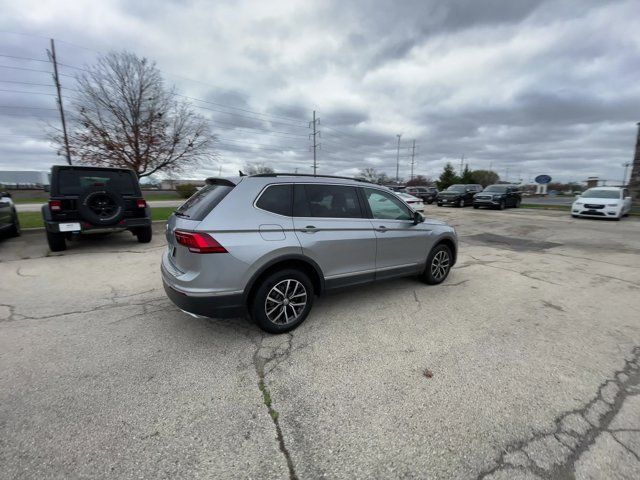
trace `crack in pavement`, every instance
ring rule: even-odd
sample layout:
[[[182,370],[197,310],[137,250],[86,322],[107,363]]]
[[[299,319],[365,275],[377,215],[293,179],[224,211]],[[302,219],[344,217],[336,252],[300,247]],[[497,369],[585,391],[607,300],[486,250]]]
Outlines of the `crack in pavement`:
[[[15,306],[8,304],[0,304],[0,307],[4,307],[8,308],[10,313],[8,317],[0,319],[0,323],[5,323],[23,320],[49,320],[70,315],[88,313],[122,307],[137,306],[147,306],[156,304],[166,299],[165,303],[170,304],[166,296],[154,297],[143,301],[123,302],[118,302],[117,300],[124,297],[114,297],[112,296],[108,300],[111,302],[105,305],[95,306],[89,309],[67,311],[49,315],[39,316],[31,316],[17,313]]]
[[[628,397],[640,394],[635,390],[640,384],[640,346],[636,346],[632,351],[631,360],[626,360],[623,369],[615,372],[613,377],[599,385],[597,395],[581,408],[564,412],[555,419],[555,429],[550,432],[543,432],[535,434],[529,439],[508,445],[500,456],[495,467],[478,475],[477,480],[486,479],[501,472],[515,470],[536,475],[544,479],[575,479],[575,463],[595,442],[599,435],[606,432],[612,434],[620,430],[609,431],[608,427],[621,409],[624,402]],[[544,448],[547,454],[553,452],[553,456],[549,455],[542,459],[535,457],[540,448]],[[523,455],[528,462],[517,462]],[[559,462],[553,458],[560,458]]]
[[[279,414],[272,405],[273,401],[266,380],[267,375],[273,371],[279,364],[288,358],[292,351],[293,333],[288,333],[275,337],[262,333],[258,342],[254,342],[256,347],[253,357],[253,363],[258,379],[258,387],[263,397],[263,401],[273,422],[276,432],[279,448],[285,458],[288,467],[290,480],[299,480],[290,454],[286,446],[279,421]],[[286,338],[284,348],[280,345],[269,346],[264,344],[265,340],[276,341],[281,338]],[[270,368],[266,367],[272,362],[277,362]]]

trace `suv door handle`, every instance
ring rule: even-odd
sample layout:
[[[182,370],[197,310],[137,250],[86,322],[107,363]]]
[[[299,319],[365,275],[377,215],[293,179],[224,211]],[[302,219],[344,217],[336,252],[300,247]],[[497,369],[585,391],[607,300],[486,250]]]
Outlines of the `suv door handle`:
[[[300,229],[301,232],[308,233],[313,233],[317,232],[317,228],[315,226],[311,225],[307,225],[306,227]]]
[[[376,227],[376,231],[381,232],[385,232],[387,231],[387,227],[383,225],[382,225],[377,228]]]

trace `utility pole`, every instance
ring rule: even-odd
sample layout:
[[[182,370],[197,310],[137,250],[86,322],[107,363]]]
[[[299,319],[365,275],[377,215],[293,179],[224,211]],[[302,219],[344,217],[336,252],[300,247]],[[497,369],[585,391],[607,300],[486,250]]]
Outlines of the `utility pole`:
[[[461,157],[460,164],[460,172],[459,174],[461,178],[463,174],[464,153]]]
[[[316,117],[316,112],[314,109],[313,114],[313,120],[309,124],[309,128],[312,128],[313,132],[309,136],[310,140],[312,137],[313,141],[311,148],[313,149],[313,174],[315,177],[317,170],[317,150],[320,146],[316,139],[320,136],[320,132],[317,129],[317,127],[320,123],[320,119]]]
[[[414,179],[414,175],[415,155],[415,149],[416,147],[415,142],[415,138],[413,141],[412,151],[411,162],[411,174],[410,179],[412,180]]]
[[[396,183],[399,184],[399,158],[400,146],[400,142],[402,134],[398,134],[396,135],[398,140],[397,145],[397,156],[396,175]]]
[[[69,144],[66,126],[64,111],[61,94],[61,88],[59,80],[57,61],[55,49],[54,39],[50,38],[51,50],[47,50],[48,56],[53,65],[54,72],[53,77],[57,92],[57,101],[61,119],[67,162],[70,166],[72,164]]]
[[[626,184],[627,175],[628,167],[631,166],[631,162],[625,162],[622,166],[625,168],[622,183],[621,187],[622,186],[624,187]]]

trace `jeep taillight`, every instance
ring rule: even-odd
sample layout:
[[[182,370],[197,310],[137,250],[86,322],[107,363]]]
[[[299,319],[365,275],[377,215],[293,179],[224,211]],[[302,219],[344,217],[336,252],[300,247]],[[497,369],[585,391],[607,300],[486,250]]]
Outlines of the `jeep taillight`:
[[[176,230],[174,234],[177,242],[182,245],[188,248],[191,253],[227,253],[227,250],[208,234],[204,233],[187,232]]]
[[[58,212],[62,211],[62,202],[59,200],[50,200],[49,203],[49,207],[52,212]]]
[[[139,208],[145,208],[147,205],[146,201],[143,199],[140,199],[136,200],[136,207]]]

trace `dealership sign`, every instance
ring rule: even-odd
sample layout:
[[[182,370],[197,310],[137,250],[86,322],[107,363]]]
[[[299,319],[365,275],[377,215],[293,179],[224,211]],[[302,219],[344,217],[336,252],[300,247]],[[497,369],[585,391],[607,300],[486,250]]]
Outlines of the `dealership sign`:
[[[539,176],[535,177],[535,182],[539,184],[547,184],[551,182],[552,178],[548,175],[537,175]]]

